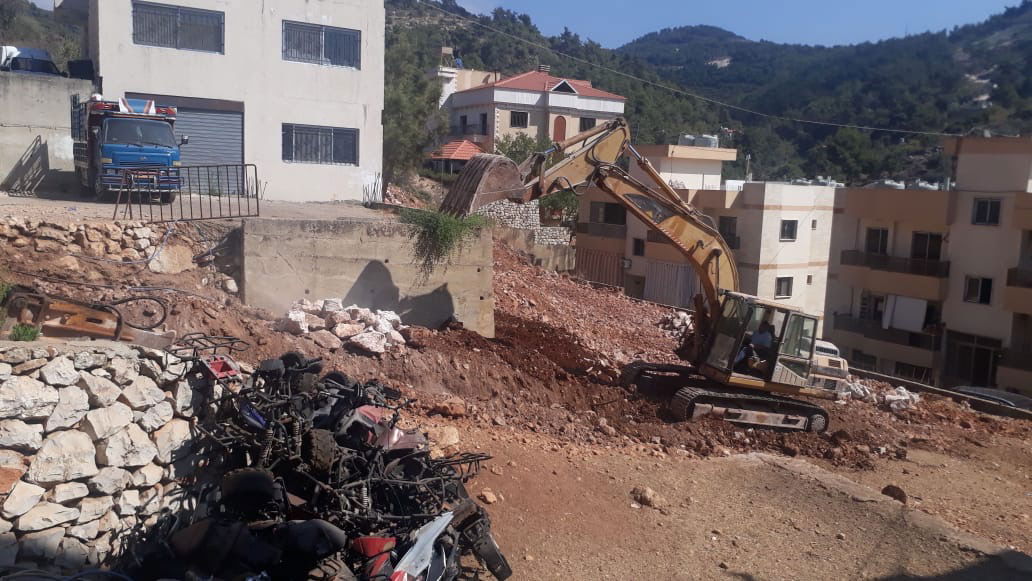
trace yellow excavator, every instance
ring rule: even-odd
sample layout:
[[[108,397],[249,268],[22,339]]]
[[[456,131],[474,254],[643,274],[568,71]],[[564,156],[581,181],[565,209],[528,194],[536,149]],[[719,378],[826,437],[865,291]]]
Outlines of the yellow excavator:
[[[651,164],[630,143],[630,130],[624,118],[617,118],[533,155],[520,165],[501,155],[479,154],[468,162],[444,200],[441,211],[463,216],[489,203],[506,199],[524,203],[564,189],[580,193],[592,187],[607,194],[684,254],[700,280],[702,292],[694,298],[693,322],[676,352],[687,365],[632,363],[623,370],[623,384],[651,391],[662,390],[672,394],[668,407],[681,420],[713,415],[738,423],[820,432],[828,428],[828,414],[822,407],[789,396],[835,399],[838,382],[845,377],[845,361],[816,355],[818,318],[799,309],[739,292],[739,275],[730,249],[710,219],[696,209],[663,180]],[[620,167],[619,162],[625,155],[640,167],[651,183],[645,184]]]

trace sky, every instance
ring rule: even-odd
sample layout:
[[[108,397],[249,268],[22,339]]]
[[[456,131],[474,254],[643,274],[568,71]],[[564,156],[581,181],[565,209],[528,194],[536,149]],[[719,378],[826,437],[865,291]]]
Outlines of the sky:
[[[589,38],[609,48],[615,48],[649,32],[671,27],[700,24],[718,26],[750,39],[790,43],[829,45],[851,44],[950,28],[957,25],[979,22],[1009,6],[1019,5],[1020,0],[634,0],[458,0],[459,4],[472,12],[486,13],[498,6],[531,16],[534,23],[547,35],[559,34],[565,26],[583,38]]]

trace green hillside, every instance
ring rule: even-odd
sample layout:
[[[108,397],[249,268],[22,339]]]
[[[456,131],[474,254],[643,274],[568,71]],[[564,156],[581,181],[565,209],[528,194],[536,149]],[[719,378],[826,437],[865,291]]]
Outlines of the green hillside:
[[[64,70],[68,60],[79,59],[85,23],[63,16],[57,16],[52,12],[43,10],[26,0],[0,0],[0,45],[7,45],[43,48],[48,50],[58,67]]]

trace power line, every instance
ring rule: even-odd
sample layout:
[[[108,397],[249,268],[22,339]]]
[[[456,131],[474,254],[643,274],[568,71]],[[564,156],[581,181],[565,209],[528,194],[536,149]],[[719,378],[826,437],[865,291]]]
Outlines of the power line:
[[[881,132],[946,137],[960,137],[960,134],[952,133],[888,128],[812,120],[766,113],[732,104],[636,76],[556,50],[548,46],[512,34],[483,23],[446,10],[432,1],[417,0],[421,3],[452,17],[462,20],[523,43],[546,51],[626,78],[634,81],[652,86],[728,109],[765,118],[789,122]]]

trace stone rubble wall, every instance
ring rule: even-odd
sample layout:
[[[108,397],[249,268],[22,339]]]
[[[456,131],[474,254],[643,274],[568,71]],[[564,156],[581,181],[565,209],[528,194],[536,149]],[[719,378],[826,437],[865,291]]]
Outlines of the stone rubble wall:
[[[508,227],[533,231],[535,243],[545,245],[569,245],[571,230],[565,227],[546,227],[541,225],[539,205],[539,201],[535,200],[525,203],[518,203],[507,200],[500,200],[486,205],[478,209],[476,213],[490,218],[497,223]]]
[[[197,458],[189,456],[193,439],[190,418],[194,415],[195,393],[185,378],[186,364],[163,352],[141,347],[106,342],[62,344],[0,342],[0,565],[25,564],[69,572],[103,564],[120,555],[130,531],[143,531],[155,524],[162,509],[178,511],[186,492],[181,486],[182,478],[198,467]]]

